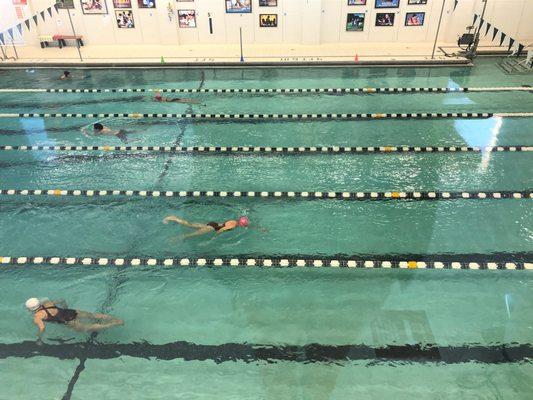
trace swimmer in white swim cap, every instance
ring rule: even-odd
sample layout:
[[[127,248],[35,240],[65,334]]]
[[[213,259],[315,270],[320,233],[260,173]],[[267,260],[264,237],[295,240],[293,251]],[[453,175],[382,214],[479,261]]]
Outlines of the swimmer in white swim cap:
[[[123,321],[107,314],[93,313],[73,309],[69,309],[65,301],[51,301],[47,299],[43,300],[36,298],[29,298],[25,304],[27,310],[33,313],[33,322],[39,329],[38,338],[39,342],[45,330],[45,322],[52,323],[62,324],[77,331],[84,332],[93,332],[119,325],[123,325]]]

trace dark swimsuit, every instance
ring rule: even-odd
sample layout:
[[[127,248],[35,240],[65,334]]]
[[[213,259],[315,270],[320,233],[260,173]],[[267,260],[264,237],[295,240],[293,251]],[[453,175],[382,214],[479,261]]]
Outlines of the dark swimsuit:
[[[225,227],[225,223],[223,224],[219,224],[216,222],[210,222],[205,225],[212,227],[216,232],[217,232],[223,228]]]
[[[54,306],[46,307],[42,306],[40,309],[46,312],[47,316],[43,321],[55,323],[65,324],[77,318],[77,311],[72,309],[64,309]],[[53,315],[49,313],[49,309],[57,309],[57,314]]]

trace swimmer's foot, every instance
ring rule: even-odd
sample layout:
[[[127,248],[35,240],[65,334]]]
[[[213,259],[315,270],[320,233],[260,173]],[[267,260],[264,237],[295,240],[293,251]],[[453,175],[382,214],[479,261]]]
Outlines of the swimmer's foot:
[[[179,223],[180,219],[175,216],[169,216],[163,219],[163,221],[164,224],[167,224],[172,221],[175,222]]]

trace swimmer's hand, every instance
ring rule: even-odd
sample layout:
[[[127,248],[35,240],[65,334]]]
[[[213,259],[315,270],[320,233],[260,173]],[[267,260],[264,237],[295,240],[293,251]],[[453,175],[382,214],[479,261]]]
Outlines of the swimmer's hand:
[[[163,219],[163,221],[164,224],[167,224],[172,221],[174,222],[178,222],[178,221],[177,217],[173,216],[169,216]]]

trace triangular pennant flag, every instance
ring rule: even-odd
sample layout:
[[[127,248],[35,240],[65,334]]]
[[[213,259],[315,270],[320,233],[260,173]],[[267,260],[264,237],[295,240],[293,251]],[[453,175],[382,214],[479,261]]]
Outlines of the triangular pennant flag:
[[[480,22],[479,30],[481,31],[482,28],[485,22],[485,20],[483,19],[481,19]]]
[[[459,0],[455,0],[453,11],[454,9],[454,12],[458,4]]]
[[[54,7],[56,12],[59,13],[59,3],[56,3],[52,6]]]
[[[521,44],[519,44],[518,47],[517,57],[521,57],[520,56],[525,46]]]
[[[47,10],[48,13],[51,18],[52,16],[52,7],[48,7]]]
[[[492,41],[494,41],[496,36],[499,31],[499,29],[495,27],[494,28]]]
[[[43,21],[44,23],[45,19],[45,11],[41,11],[40,14]]]
[[[30,30],[30,19],[28,19],[23,22],[26,24],[28,31]]]
[[[11,28],[7,30],[8,34],[10,37],[10,38],[12,42],[14,38],[13,29],[13,28]]]
[[[38,25],[38,18],[37,14],[32,17],[36,26]]]
[[[485,37],[488,33],[492,25],[491,24],[487,22],[486,30],[485,35]]]
[[[18,24],[16,27],[19,32],[19,35],[22,35],[22,24]]]
[[[474,26],[478,18],[478,15],[476,14],[474,14],[473,24]]]
[[[507,36],[505,33],[501,32],[500,45],[501,46],[502,46],[504,41]]]
[[[515,42],[515,39],[511,38],[509,38],[510,40],[508,48],[508,51],[510,51],[512,47]]]
[[[5,44],[4,39],[4,33],[0,33],[0,42],[3,44]]]

